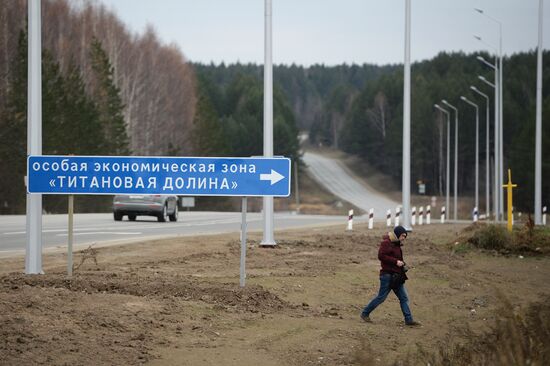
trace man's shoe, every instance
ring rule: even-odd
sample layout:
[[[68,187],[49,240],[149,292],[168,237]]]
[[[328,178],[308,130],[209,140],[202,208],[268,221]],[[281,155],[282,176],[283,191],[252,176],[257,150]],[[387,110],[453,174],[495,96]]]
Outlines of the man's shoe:
[[[361,318],[364,322],[371,323],[372,323],[372,322],[369,316],[368,316],[361,314]]]
[[[413,320],[405,323],[407,326],[413,326],[411,327],[420,326],[423,325],[419,322]]]

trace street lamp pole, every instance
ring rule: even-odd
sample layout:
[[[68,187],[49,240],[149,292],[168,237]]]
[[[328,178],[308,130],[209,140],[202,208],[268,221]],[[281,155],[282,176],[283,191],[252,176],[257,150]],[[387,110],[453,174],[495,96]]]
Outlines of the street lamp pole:
[[[503,106],[503,66],[502,43],[502,22],[488,15],[481,9],[475,8],[474,10],[485,16],[492,21],[498,24],[499,30],[499,53],[498,57],[499,59],[498,70],[499,78],[498,76],[497,93],[499,102],[498,105],[499,112],[498,145],[498,166],[495,159],[495,170],[498,170],[498,190],[494,193],[499,196],[499,208],[497,215],[498,221],[503,214],[503,205],[504,196],[502,187],[503,183]]]
[[[442,103],[455,111],[455,150],[454,173],[454,197],[453,218],[456,222],[457,219],[457,185],[458,179],[457,181],[458,171],[458,109],[450,104],[446,100],[442,100]]]
[[[535,176],[535,197],[534,201],[535,221],[535,225],[541,225],[542,221],[541,212],[542,208],[541,193],[541,173],[542,125],[542,58],[543,14],[543,0],[539,0],[539,14],[538,37],[537,64],[536,104],[536,127]]]
[[[405,37],[404,72],[404,92],[403,115],[403,150],[402,161],[403,167],[402,186],[403,226],[407,229],[412,229],[411,224],[410,199],[410,129],[411,125],[410,116],[410,37],[411,11],[411,7],[410,0],[406,0],[405,5]]]
[[[479,211],[479,109],[477,104],[471,101],[464,96],[460,96],[461,100],[470,105],[474,107],[476,111],[476,128],[475,149],[475,210]],[[473,219],[477,221],[477,216]]]
[[[450,112],[446,110],[437,104],[433,106],[447,115],[447,126],[446,133],[447,137],[446,160],[446,212],[450,212],[449,206],[450,200],[449,202],[450,174]]]
[[[273,157],[273,97],[272,38],[272,0],[265,0],[265,24],[264,67],[264,140],[264,157]],[[264,231],[261,246],[269,247],[276,246],[274,235],[274,202],[273,197],[263,197],[263,211]]]
[[[494,209],[495,221],[498,222],[499,221],[499,217],[498,213],[501,202],[499,202],[500,197],[498,193],[501,188],[499,185],[499,178],[498,170],[499,154],[498,141],[499,143],[498,124],[498,89],[496,84],[498,83],[498,79],[496,79],[495,84],[492,83],[482,76],[478,76],[479,80],[490,86],[495,89],[495,110],[494,125],[495,123],[494,132],[494,188],[493,193]],[[498,74],[495,70],[495,78]]]
[[[486,216],[488,220],[490,216],[490,170],[489,149],[489,127],[490,107],[489,96],[486,94],[478,90],[474,85],[469,88],[486,99]]]

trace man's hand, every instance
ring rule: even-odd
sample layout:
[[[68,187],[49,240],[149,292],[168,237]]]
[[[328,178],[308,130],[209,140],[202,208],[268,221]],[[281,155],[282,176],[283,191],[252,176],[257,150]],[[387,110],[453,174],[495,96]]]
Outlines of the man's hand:
[[[398,261],[396,263],[398,267],[402,267],[404,264],[404,262],[400,260],[396,260]]]

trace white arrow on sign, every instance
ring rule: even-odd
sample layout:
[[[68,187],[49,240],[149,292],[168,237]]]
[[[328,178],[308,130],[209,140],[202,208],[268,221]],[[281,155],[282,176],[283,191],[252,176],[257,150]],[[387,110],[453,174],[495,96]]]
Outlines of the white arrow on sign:
[[[51,179],[50,182],[49,181],[51,187],[55,187],[55,180],[53,179]]]
[[[270,174],[260,174],[260,180],[267,180],[271,181],[271,185],[273,185],[285,177],[272,169]]]

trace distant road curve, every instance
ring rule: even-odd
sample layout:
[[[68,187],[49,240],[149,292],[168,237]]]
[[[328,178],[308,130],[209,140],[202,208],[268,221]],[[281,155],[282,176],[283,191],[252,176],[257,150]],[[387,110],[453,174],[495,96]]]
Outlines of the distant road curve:
[[[389,208],[395,213],[395,208],[401,203],[394,201],[382,193],[369,186],[357,176],[352,173],[338,160],[308,151],[303,154],[303,161],[308,165],[307,169],[314,179],[335,195],[353,204],[368,213],[369,209],[374,208],[375,219],[380,219],[385,218],[386,212]]]

